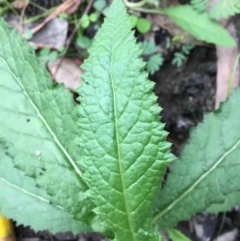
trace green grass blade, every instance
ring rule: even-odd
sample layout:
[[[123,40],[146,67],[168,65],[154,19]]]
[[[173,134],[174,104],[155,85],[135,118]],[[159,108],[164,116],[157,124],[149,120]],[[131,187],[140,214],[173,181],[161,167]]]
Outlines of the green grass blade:
[[[139,58],[141,51],[135,40],[125,8],[120,0],[114,0],[102,27],[99,31],[89,52],[89,57],[82,67],[86,73],[82,76],[83,82],[78,90],[80,103],[79,111],[80,115],[79,125],[80,133],[79,142],[83,160],[79,163],[84,167],[85,172],[83,176],[90,187],[89,195],[97,205],[95,211],[105,222],[105,226],[115,234],[115,240],[122,241],[148,241],[159,240],[159,235],[155,227],[151,227],[151,219],[154,199],[167,165],[173,158],[169,153],[170,144],[165,141],[166,133],[163,129],[164,125],[159,120],[160,107],[156,103],[157,98],[153,93],[153,83],[147,80],[147,75],[143,70],[145,63]]]

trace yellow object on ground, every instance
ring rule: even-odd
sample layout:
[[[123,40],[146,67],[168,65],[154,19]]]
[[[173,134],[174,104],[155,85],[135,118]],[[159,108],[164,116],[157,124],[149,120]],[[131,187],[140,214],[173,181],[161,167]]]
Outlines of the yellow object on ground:
[[[13,230],[12,222],[8,219],[4,217],[0,214],[0,241],[4,238],[5,238],[11,234],[12,234]]]

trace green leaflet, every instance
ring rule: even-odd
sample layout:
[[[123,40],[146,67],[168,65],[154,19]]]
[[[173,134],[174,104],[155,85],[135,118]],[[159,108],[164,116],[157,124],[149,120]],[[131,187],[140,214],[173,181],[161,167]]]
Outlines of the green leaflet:
[[[46,192],[35,187],[35,183],[33,179],[25,176],[23,172],[15,168],[14,167],[11,158],[5,154],[6,150],[0,142],[0,185],[1,189],[0,202],[0,212],[6,216],[18,221],[18,223],[31,226],[36,231],[47,229],[54,233],[59,232],[68,231],[70,230],[75,233],[84,232],[91,230],[86,225],[73,219],[60,207],[55,207],[49,203],[51,198]]]
[[[168,177],[167,183],[159,194],[157,205],[157,211],[154,218],[154,222],[158,222],[161,228],[174,226],[179,221],[189,219],[190,216],[198,212],[206,211],[209,206],[214,203],[222,203],[230,198],[227,196],[232,193],[240,190],[239,180],[240,176],[240,123],[239,119],[240,115],[240,108],[238,108],[240,101],[240,89],[238,89],[226,102],[222,104],[220,109],[215,112],[206,115],[203,123],[199,124],[192,132],[188,144],[184,147],[180,157],[176,162],[172,171]]]
[[[201,12],[205,11],[209,3],[209,0],[191,0],[191,5],[196,11]]]
[[[211,10],[210,14],[209,15],[210,17],[218,20],[222,18],[227,18],[230,16],[232,16],[238,13],[240,13],[240,0],[222,0],[219,2],[217,2]]]
[[[177,6],[170,7],[164,10],[164,11],[172,20],[184,30],[188,32],[195,37],[200,40],[208,42],[217,45],[225,47],[233,47],[237,44],[235,42],[228,32],[218,23],[210,18],[205,12],[201,13],[195,10],[189,5],[175,5]]]
[[[92,202],[83,194],[88,188],[81,178],[81,172],[76,162],[79,158],[79,153],[74,142],[78,132],[76,126],[77,115],[74,102],[71,93],[61,85],[53,84],[45,68],[36,58],[28,46],[21,38],[18,34],[8,28],[2,20],[0,20],[0,113],[0,132],[2,137],[8,142],[14,144],[13,148],[9,148],[8,152],[18,167],[22,169],[26,174],[35,178],[38,185],[44,188],[51,197],[51,203],[61,206],[76,219],[90,224],[94,215],[91,210],[94,206]]]
[[[80,118],[78,124],[80,132],[79,142],[82,159],[80,163],[84,168],[85,173],[83,177],[90,187],[90,192],[85,193],[90,196],[97,206],[95,211],[105,222],[106,228],[114,232],[116,241],[153,241],[160,239],[156,228],[151,226],[151,219],[154,199],[167,165],[174,158],[169,152],[170,144],[165,141],[166,133],[163,129],[164,125],[159,122],[160,107],[156,103],[157,97],[152,93],[153,83],[147,80],[147,75],[143,70],[145,64],[139,57],[141,53],[139,46],[136,44],[128,17],[122,1],[114,0],[102,27],[98,32],[94,42],[89,51],[89,57],[82,67],[86,73],[82,76],[83,82],[78,90],[80,103],[79,110]]]

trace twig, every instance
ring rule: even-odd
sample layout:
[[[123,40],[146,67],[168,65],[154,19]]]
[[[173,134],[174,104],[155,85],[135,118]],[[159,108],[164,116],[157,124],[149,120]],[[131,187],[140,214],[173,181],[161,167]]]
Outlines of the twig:
[[[64,2],[55,9],[48,17],[44,19],[44,21],[32,29],[31,30],[32,34],[34,34],[44,27],[48,22],[59,15],[60,13],[65,12],[71,8],[74,3],[75,5],[75,1],[73,0],[68,0]]]

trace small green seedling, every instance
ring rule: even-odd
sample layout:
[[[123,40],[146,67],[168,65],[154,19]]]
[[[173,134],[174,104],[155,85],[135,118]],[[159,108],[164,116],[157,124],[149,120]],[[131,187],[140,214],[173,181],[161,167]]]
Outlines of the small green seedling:
[[[145,33],[149,32],[151,28],[151,24],[150,21],[145,18],[139,17],[135,15],[131,14],[133,15],[129,15],[129,19],[131,23],[132,28],[136,28],[139,32],[144,34]]]
[[[158,52],[158,50],[157,46],[152,42],[144,41],[139,43],[140,47],[143,51],[142,52],[142,56],[144,60],[144,61],[148,62],[146,64],[146,70],[152,75],[156,72],[160,70],[160,68],[163,64],[164,59],[163,59],[162,55]]]

